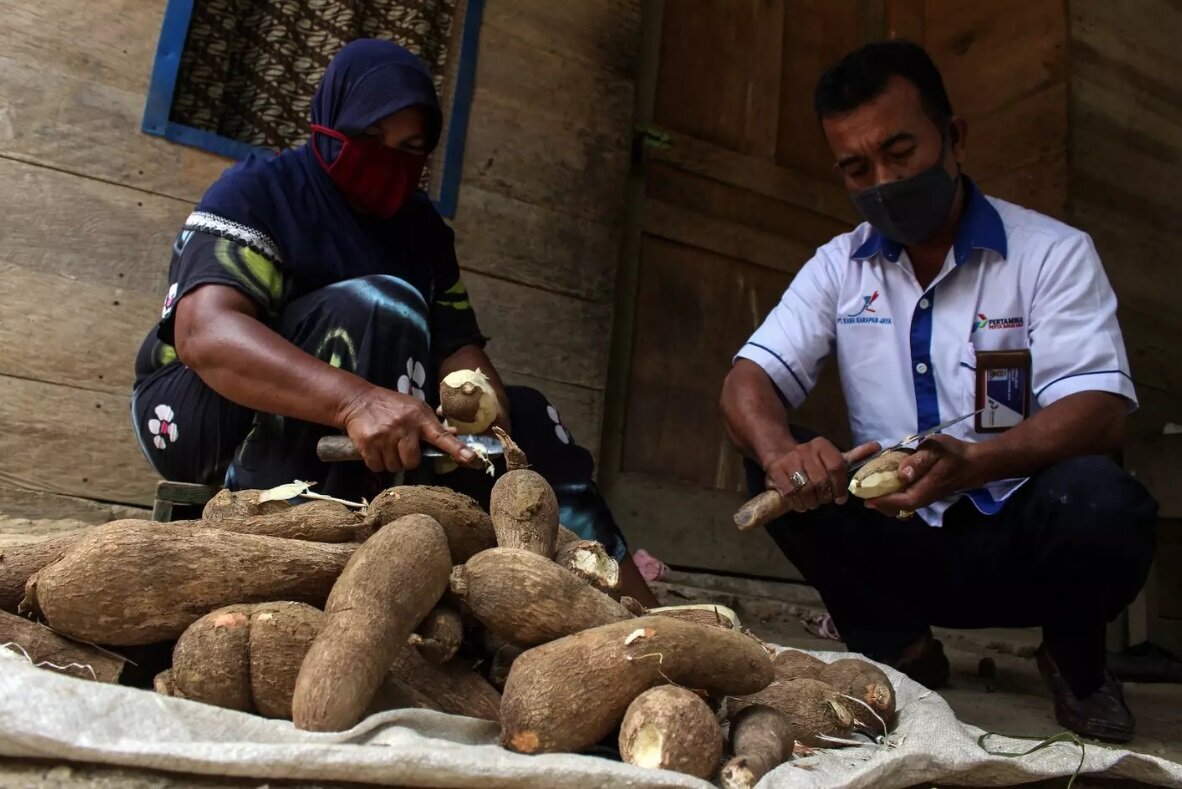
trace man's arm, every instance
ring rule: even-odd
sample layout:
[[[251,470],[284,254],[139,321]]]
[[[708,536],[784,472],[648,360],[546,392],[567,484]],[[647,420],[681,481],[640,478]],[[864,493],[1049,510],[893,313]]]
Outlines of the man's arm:
[[[473,454],[444,429],[428,406],[415,398],[378,387],[358,376],[332,366],[301,350],[258,320],[259,308],[249,297],[232,287],[208,283],[183,296],[176,308],[174,337],[179,359],[218,394],[247,408],[345,429],[372,471],[397,471],[419,465],[419,437],[451,454],[459,462],[470,462]]]
[[[1107,454],[1118,449],[1123,439],[1127,402],[1118,395],[1097,391],[1087,391],[1069,395],[1055,402],[993,440],[979,443],[968,443],[943,435],[934,436],[926,441],[900,466],[899,475],[906,482],[915,482],[902,492],[872,500],[867,505],[888,514],[896,514],[899,510],[912,511],[962,491],[976,489],[996,480],[1025,477],[1069,458],[1092,454]]]
[[[440,361],[439,375],[441,380],[454,371],[465,369],[480,369],[490,380],[500,403],[499,415],[494,424],[511,434],[511,419],[508,397],[501,379],[491,360],[482,348],[476,345],[464,345]]]
[[[777,457],[795,448],[797,443],[790,432],[787,409],[776,392],[773,382],[760,366],[747,359],[738,359],[724,380],[720,402],[726,429],[732,443],[745,455],[765,468]]]

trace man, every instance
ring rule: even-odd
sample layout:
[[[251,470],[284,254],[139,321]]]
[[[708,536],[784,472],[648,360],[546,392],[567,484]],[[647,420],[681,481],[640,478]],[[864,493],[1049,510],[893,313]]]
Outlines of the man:
[[[768,527],[782,551],[819,590],[848,648],[897,667],[932,688],[947,682],[950,667],[929,627],[1042,626],[1038,665],[1052,692],[1058,721],[1083,735],[1121,742],[1132,738],[1135,724],[1117,681],[1105,668],[1105,625],[1133,600],[1145,580],[1153,554],[1156,505],[1147,491],[1109,458],[1121,445],[1125,416],[1137,403],[1117,319],[1116,300],[1089,236],[1051,218],[984,195],[961,170],[968,137],[967,122],[955,116],[938,70],[920,47],[903,41],[866,45],[830,69],[816,86],[815,109],[844,184],[867,222],[821,247],[795,278],[780,303],[737,355],[720,401],[731,438],[747,457],[752,492],[775,487],[795,510]],[[896,439],[981,408],[982,413],[922,442],[898,471],[904,490],[856,505],[847,503],[848,466]],[[835,350],[853,433],[860,446],[844,455],[831,442],[791,424],[789,409],[799,407],[815,383],[824,359]]]

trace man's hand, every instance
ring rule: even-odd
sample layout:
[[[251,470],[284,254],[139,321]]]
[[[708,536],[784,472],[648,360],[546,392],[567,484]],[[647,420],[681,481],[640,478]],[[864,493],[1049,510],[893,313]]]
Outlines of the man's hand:
[[[869,443],[843,454],[827,439],[818,437],[777,456],[765,466],[768,487],[779,491],[791,504],[796,512],[810,511],[830,502],[844,504],[848,498],[848,466],[874,454],[881,447],[876,443]]]
[[[925,439],[913,454],[901,463],[898,470],[898,477],[908,486],[900,492],[868,500],[865,505],[890,516],[896,516],[900,511],[913,512],[936,501],[947,498],[957,493],[980,486],[983,482],[977,462],[977,454],[980,445],[964,442],[946,435],[938,434]]]
[[[359,393],[344,409],[342,419],[343,427],[369,469],[375,472],[397,472],[416,468],[421,462],[420,441],[425,441],[448,453],[458,464],[467,465],[476,458],[474,453],[441,424],[428,405],[414,397],[371,385]]]

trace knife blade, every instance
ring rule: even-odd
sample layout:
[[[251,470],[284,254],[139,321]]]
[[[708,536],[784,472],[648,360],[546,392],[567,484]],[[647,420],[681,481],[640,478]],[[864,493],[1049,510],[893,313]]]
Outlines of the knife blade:
[[[361,459],[360,454],[347,436],[341,435],[324,436],[318,441],[317,452],[319,459],[324,462],[356,461]],[[477,435],[456,435],[462,443],[474,449],[478,446],[487,453],[489,457],[501,456],[504,452],[503,445],[495,436],[481,434]],[[424,442],[420,445],[422,456],[430,458],[445,457],[447,454],[433,445]]]
[[[907,436],[890,446],[882,449],[870,457],[847,467],[847,473],[852,474],[864,465],[889,452],[897,450],[910,443],[920,441],[929,436],[940,432],[965,420],[974,417],[986,409],[982,408],[946,421],[918,433]]]

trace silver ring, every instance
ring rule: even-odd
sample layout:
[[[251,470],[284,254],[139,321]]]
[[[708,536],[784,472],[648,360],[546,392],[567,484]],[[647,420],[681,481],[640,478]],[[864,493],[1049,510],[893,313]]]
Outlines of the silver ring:
[[[809,480],[807,476],[802,472],[798,470],[793,472],[790,476],[790,480],[793,484],[796,490],[798,491],[802,489],[808,484]]]

